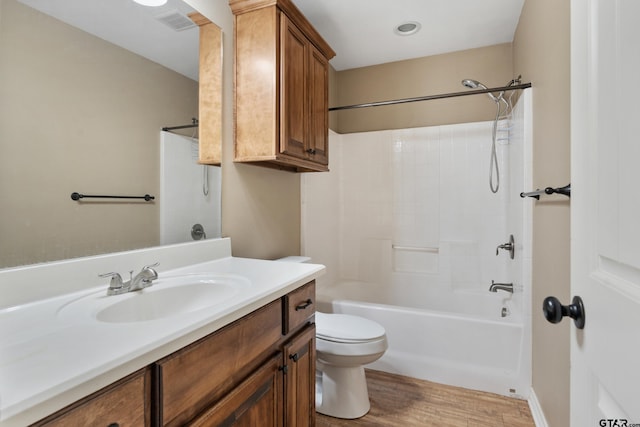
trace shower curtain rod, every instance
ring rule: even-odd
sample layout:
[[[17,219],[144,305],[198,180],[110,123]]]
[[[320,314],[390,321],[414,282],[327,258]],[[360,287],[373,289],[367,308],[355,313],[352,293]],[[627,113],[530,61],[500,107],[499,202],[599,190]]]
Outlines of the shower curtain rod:
[[[392,100],[367,103],[335,107],[329,108],[329,111],[335,111],[351,109],[373,107],[391,105],[406,103],[423,101],[456,97],[489,93],[492,92],[500,92],[514,90],[525,89],[531,87],[531,83],[524,83],[522,84],[493,88],[473,90],[469,91],[457,92],[442,94]]]
[[[164,127],[163,126],[162,131],[169,131],[181,129],[198,127],[199,126],[198,121],[198,119],[194,118],[192,118],[192,124],[188,125],[177,126],[171,127]]]

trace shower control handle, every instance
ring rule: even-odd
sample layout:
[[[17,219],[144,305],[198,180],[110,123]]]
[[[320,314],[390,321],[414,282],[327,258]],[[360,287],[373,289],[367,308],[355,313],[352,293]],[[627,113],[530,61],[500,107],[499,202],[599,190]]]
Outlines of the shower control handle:
[[[502,245],[497,246],[496,251],[496,256],[498,256],[499,252],[500,248],[501,249],[509,251],[511,260],[512,259],[514,259],[515,251],[515,244],[513,235],[510,235],[508,243],[500,244]]]
[[[193,225],[191,231],[191,235],[193,240],[199,240],[206,239],[206,234],[204,229],[202,225],[198,223]]]
[[[585,325],[585,311],[582,299],[578,296],[574,296],[572,300],[572,304],[564,306],[560,302],[556,297],[550,296],[543,301],[543,313],[547,321],[555,324],[560,322],[563,317],[567,316],[573,319],[577,329],[583,329]]]

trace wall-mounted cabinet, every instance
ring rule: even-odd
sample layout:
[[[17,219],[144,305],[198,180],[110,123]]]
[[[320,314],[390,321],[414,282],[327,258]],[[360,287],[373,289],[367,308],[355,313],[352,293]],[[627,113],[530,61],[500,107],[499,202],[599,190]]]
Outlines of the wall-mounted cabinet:
[[[235,162],[247,162],[299,172],[328,170],[328,85],[329,59],[336,55],[333,51],[290,0],[229,0],[235,19]]]
[[[199,149],[199,163],[213,165],[220,165],[222,156],[222,42],[222,34],[221,29],[199,13],[193,13],[189,15],[191,20],[199,26]]]

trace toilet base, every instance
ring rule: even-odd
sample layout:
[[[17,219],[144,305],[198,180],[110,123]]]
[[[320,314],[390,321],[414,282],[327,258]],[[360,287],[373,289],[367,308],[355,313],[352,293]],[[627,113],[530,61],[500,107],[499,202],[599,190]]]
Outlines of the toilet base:
[[[316,412],[326,415],[338,418],[349,419],[359,418],[365,415],[370,410],[370,404],[364,368],[360,366],[343,367],[325,364],[318,360],[317,367],[322,373],[319,386],[321,390],[321,398],[317,398],[316,407]]]

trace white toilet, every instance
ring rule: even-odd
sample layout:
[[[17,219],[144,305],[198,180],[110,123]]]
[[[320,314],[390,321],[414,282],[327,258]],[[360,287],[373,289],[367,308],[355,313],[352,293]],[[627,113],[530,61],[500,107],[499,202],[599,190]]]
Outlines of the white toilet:
[[[388,348],[386,333],[381,325],[371,320],[351,315],[315,312],[316,332],[316,411],[322,414],[338,418],[353,419],[364,416],[370,410],[370,405],[364,369],[363,365],[371,363],[379,359]],[[276,260],[288,262],[308,262],[311,258],[302,256],[290,256]]]
[[[317,356],[316,395],[316,412],[339,418],[352,419],[361,417],[369,411],[370,405],[364,369],[363,365],[374,362],[382,356],[388,347],[385,331],[381,325],[373,321],[357,316],[316,312],[316,352]]]

